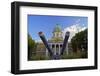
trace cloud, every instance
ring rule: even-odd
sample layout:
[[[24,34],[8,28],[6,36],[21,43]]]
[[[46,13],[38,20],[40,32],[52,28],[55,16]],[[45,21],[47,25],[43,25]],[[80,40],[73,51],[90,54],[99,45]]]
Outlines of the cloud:
[[[41,39],[39,40],[35,40],[36,43],[40,42],[41,44],[42,40]]]
[[[63,39],[65,36],[65,34],[68,30],[70,32],[70,36],[68,41],[69,43],[74,35],[75,37],[75,34],[86,29],[88,27],[83,26],[78,23],[76,24],[74,24],[70,26],[65,28],[63,31]],[[79,20],[78,21],[79,23]],[[83,23],[83,25],[84,25],[84,24]]]
[[[75,23],[76,24],[80,22],[81,20],[82,19],[78,19]]]

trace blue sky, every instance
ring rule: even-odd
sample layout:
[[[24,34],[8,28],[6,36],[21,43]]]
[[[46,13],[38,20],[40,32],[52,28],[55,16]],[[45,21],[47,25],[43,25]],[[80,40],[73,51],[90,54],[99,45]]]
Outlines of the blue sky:
[[[47,39],[50,39],[52,36],[52,32],[56,25],[57,24],[59,24],[62,30],[65,28],[69,27],[73,25],[78,24],[81,26],[87,27],[88,23],[88,18],[86,17],[72,16],[57,16],[43,15],[28,15],[28,33],[31,35],[32,39],[36,40],[36,41],[40,40],[39,35],[38,37],[38,32],[42,31],[42,33],[43,31]]]

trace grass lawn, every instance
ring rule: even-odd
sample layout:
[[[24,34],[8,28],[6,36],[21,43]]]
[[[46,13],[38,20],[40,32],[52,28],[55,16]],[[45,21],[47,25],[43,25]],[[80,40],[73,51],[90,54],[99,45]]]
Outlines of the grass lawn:
[[[82,52],[78,51],[77,53],[73,52],[71,52],[68,54],[64,53],[61,57],[61,59],[74,59],[87,58],[88,56],[87,57],[87,52],[85,51]],[[36,60],[51,60],[49,56],[47,57],[44,55],[40,55],[36,54],[38,55],[32,55],[29,61]]]

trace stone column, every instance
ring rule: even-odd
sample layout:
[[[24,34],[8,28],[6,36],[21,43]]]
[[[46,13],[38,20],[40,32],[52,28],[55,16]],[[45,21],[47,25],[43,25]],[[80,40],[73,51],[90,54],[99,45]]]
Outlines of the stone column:
[[[46,57],[48,57],[48,51],[46,47]]]
[[[49,45],[49,46],[52,51],[53,49],[52,44]]]
[[[54,55],[56,55],[56,44],[54,44]]]
[[[66,52],[68,56],[68,42],[66,46]]]
[[[52,44],[50,44],[50,47],[52,51]]]

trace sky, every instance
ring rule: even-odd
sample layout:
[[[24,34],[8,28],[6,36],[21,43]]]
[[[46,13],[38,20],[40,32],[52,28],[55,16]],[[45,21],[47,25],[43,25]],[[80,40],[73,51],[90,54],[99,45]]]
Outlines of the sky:
[[[49,39],[53,36],[52,35],[53,30],[58,23],[61,28],[63,32],[64,30],[64,34],[67,29],[69,32],[69,29],[72,31],[78,28],[81,29],[86,28],[88,25],[88,18],[86,17],[72,16],[58,16],[44,15],[28,15],[28,32],[32,38],[33,39],[37,42],[37,41],[41,41],[39,35],[38,37],[38,32],[42,31],[45,35],[46,38]]]

